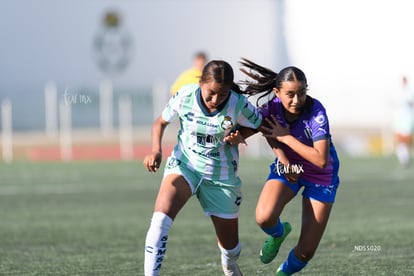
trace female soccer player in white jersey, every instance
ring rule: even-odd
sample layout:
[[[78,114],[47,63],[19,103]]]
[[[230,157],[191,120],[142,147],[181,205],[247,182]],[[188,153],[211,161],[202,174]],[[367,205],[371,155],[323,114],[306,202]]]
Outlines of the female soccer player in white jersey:
[[[145,275],[159,275],[162,262],[165,254],[169,231],[176,216],[181,209],[192,195],[196,195],[206,215],[210,216],[215,229],[221,256],[222,267],[225,275],[242,275],[237,262],[241,249],[238,234],[238,217],[239,207],[242,199],[241,188],[241,181],[238,176],[239,155],[237,146],[227,142],[226,136],[238,125],[256,129],[261,123],[261,116],[255,108],[242,93],[238,86],[234,84],[234,75],[232,67],[226,61],[212,60],[204,68],[198,85],[188,85],[181,88],[170,100],[152,127],[152,153],[146,156],[143,163],[149,172],[156,172],[161,164],[162,154],[162,139],[164,130],[169,123],[178,118],[181,126],[178,135],[178,142],[166,162],[163,178],[155,204],[154,211],[149,229],[147,233],[145,247]]]
[[[269,100],[259,110],[263,119],[263,125],[259,128],[267,138],[275,153],[276,157],[275,161],[270,167],[270,173],[264,185],[256,207],[256,221],[263,231],[269,236],[260,252],[260,260],[264,263],[269,263],[275,258],[282,243],[291,230],[290,224],[286,222],[282,223],[279,218],[286,204],[294,198],[299,190],[303,188],[302,197],[302,224],[299,240],[286,259],[278,269],[276,275],[292,275],[305,267],[316,251],[328,221],[331,210],[334,202],[339,181],[338,173],[339,163],[335,148],[331,140],[328,118],[324,106],[317,100],[307,95],[307,82],[305,74],[299,68],[291,66],[283,69],[277,73],[245,59],[241,63],[246,67],[241,70],[254,80],[244,81],[246,94],[253,95],[260,95],[259,100],[263,97],[270,96]],[[246,138],[254,132],[244,129],[239,129],[239,134]]]

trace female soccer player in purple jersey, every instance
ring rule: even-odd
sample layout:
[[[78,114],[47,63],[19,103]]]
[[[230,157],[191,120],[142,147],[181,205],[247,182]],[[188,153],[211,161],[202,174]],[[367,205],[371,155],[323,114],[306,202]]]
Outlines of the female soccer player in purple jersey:
[[[260,195],[256,209],[256,221],[261,228],[269,237],[264,244],[260,253],[260,258],[263,263],[269,263],[275,258],[282,242],[291,231],[291,225],[287,222],[282,223],[279,218],[286,204],[294,198],[303,186],[302,219],[302,227],[299,240],[286,259],[277,270],[277,275],[290,275],[303,269],[314,254],[325,230],[334,201],[339,181],[338,175],[339,163],[335,148],[331,140],[328,119],[325,109],[319,101],[307,95],[307,82],[305,74],[299,69],[295,67],[287,67],[277,73],[243,58],[241,64],[245,67],[240,70],[253,79],[242,82],[246,85],[246,93],[252,95],[259,95],[258,101],[267,96],[271,98],[260,110],[265,123],[260,129],[268,141],[276,155],[275,161],[270,167],[270,173]],[[239,133],[245,138],[254,132],[244,129]]]

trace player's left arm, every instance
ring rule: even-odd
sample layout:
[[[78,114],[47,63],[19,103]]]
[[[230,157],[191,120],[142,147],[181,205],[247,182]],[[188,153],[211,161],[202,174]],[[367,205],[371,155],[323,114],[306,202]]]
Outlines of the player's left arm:
[[[301,156],[316,166],[321,168],[325,168],[328,163],[329,153],[329,140],[325,139],[319,140],[313,143],[313,146],[309,146],[302,143],[293,136],[291,135],[286,135],[284,136],[277,136],[277,140],[287,145]]]
[[[153,124],[151,132],[152,136],[151,141],[152,139],[152,149],[151,153],[145,156],[143,163],[144,167],[150,172],[155,172],[159,169],[162,159],[162,139],[165,129],[169,123],[169,122],[162,119],[162,116],[159,116]]]

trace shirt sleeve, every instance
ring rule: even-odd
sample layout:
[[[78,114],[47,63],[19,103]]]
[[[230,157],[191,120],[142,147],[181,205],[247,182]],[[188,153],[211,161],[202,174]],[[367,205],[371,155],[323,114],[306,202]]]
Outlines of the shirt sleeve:
[[[265,125],[267,124],[265,120],[265,118],[269,118],[270,120],[270,114],[272,114],[275,118],[282,126],[286,126],[286,122],[281,114],[280,109],[281,104],[279,103],[274,99],[261,106],[259,109],[260,114],[261,114],[264,121],[263,124]]]
[[[238,124],[242,126],[251,128],[256,129],[259,127],[262,121],[262,117],[258,110],[251,104],[247,98],[243,96],[244,100],[243,106],[241,109],[240,115],[238,118]]]
[[[312,116],[311,126],[312,130],[312,137],[313,141],[316,141],[326,139],[330,137],[329,125],[327,115],[325,109],[321,108],[319,108],[315,110],[314,116]]]
[[[176,93],[175,95],[171,96],[168,102],[164,108],[161,114],[162,119],[168,122],[170,122],[174,121],[178,114],[178,112],[180,104],[180,93]]]
[[[269,116],[269,104],[267,103],[263,105],[258,108],[259,113],[260,113],[263,118],[268,118]]]

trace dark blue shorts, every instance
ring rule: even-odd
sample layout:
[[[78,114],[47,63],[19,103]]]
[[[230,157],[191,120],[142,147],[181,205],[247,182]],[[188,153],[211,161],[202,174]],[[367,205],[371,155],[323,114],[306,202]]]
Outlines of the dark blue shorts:
[[[301,178],[295,183],[290,183],[286,178],[283,172],[278,171],[274,162],[270,167],[270,172],[267,180],[279,180],[291,189],[296,195],[301,188],[304,187],[302,194],[302,196],[310,199],[325,202],[333,203],[335,200],[337,189],[339,185],[339,179],[340,178],[336,177],[337,181],[335,181],[330,185],[324,185],[311,182],[305,180]]]

